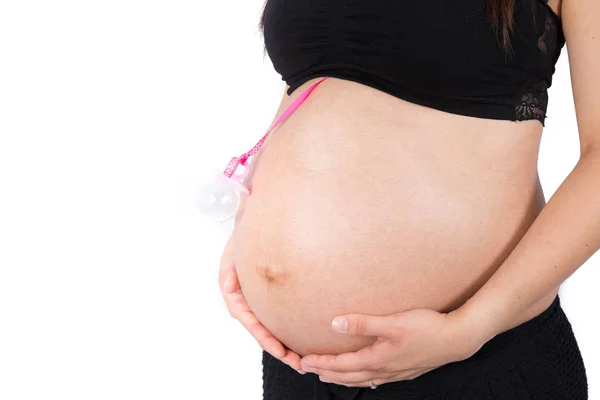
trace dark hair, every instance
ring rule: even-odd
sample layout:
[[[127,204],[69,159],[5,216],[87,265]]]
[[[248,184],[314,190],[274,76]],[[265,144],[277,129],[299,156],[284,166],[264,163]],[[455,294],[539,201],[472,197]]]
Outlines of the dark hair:
[[[487,0],[487,15],[505,51],[508,53],[512,52],[512,48],[510,42],[510,35],[513,29],[514,19],[515,0]],[[260,30],[264,31],[265,9],[269,0],[266,0],[263,9],[259,25]],[[532,8],[534,3],[537,0],[532,0]]]

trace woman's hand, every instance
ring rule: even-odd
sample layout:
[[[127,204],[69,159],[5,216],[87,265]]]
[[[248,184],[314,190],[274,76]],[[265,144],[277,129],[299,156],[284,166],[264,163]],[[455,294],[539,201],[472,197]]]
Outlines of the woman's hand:
[[[359,336],[372,336],[377,338],[373,344],[357,351],[338,355],[307,355],[301,359],[302,371],[318,374],[321,380],[347,386],[369,387],[391,382],[413,379],[445,364],[466,359],[476,353],[486,341],[476,335],[476,327],[470,327],[457,311],[442,313],[428,309],[415,309],[387,316],[372,316],[353,314],[335,318],[332,323],[333,330],[345,334]]]
[[[276,358],[290,366],[302,374],[300,363],[300,356],[288,349],[266,329],[253,313],[247,303],[241,289],[235,268],[235,264],[233,258],[233,233],[226,245],[220,262],[219,281],[222,294],[229,312],[232,317],[238,319],[242,324],[258,342],[262,349],[266,351]]]

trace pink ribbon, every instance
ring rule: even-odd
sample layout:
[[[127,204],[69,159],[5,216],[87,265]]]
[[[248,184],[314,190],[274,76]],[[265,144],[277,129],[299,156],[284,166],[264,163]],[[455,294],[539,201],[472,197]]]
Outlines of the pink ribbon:
[[[314,83],[302,93],[290,104],[254,147],[247,152],[238,157],[233,157],[225,169],[223,173],[228,180],[235,183],[242,184],[245,192],[250,193],[240,181],[249,173],[249,166],[247,166],[247,162],[248,158],[256,154],[262,146],[270,132],[276,127],[290,116],[306,99],[317,86],[328,77],[324,77]],[[243,174],[235,174],[235,172],[241,164],[246,167],[246,168]]]

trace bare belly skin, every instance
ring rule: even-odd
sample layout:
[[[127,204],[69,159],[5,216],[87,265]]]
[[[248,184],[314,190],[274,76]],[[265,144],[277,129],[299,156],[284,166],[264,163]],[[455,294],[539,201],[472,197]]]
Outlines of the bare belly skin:
[[[253,162],[249,184],[253,192],[244,202],[236,218],[234,233],[234,256],[242,290],[251,308],[263,324],[288,347],[302,355],[310,353],[333,354],[356,350],[372,342],[373,338],[352,338],[333,333],[329,324],[334,316],[351,312],[384,315],[421,307],[447,311],[457,308],[481,287],[509,254],[546,203],[536,170],[542,125],[537,121],[511,122],[454,115],[409,103],[359,83],[330,78],[321,84],[292,116],[273,132]],[[530,318],[543,310],[554,296],[550,293]],[[306,83],[291,95],[290,101],[317,79]]]

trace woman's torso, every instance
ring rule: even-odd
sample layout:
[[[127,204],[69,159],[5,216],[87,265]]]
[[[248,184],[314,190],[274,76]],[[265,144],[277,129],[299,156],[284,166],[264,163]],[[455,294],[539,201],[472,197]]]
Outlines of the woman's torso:
[[[234,234],[236,266],[247,301],[261,322],[288,347],[300,353],[335,353],[359,349],[373,339],[344,337],[331,332],[330,323],[334,316],[350,312],[383,315],[419,307],[448,311],[459,306],[485,283],[511,251],[545,204],[537,172],[537,161],[542,125],[536,120],[516,122],[460,116],[410,103],[365,85],[341,79],[330,78],[320,84],[303,105],[271,134],[254,161],[248,183],[253,190],[236,218]],[[316,80],[307,82],[294,92],[288,102]],[[536,311],[541,311],[554,297],[550,293]]]

